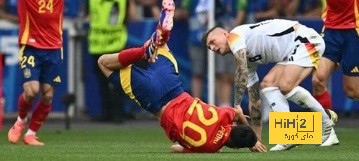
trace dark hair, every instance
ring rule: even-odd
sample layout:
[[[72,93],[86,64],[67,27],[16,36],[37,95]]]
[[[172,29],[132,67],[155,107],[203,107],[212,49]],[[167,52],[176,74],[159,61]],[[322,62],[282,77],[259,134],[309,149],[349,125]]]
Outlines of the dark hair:
[[[202,39],[202,41],[205,45],[206,47],[207,43],[206,45],[207,41],[206,43],[207,39],[207,38],[210,32],[211,33],[214,29],[219,28],[221,27],[218,26],[216,26],[212,28],[203,34]]]
[[[232,148],[239,148],[252,147],[256,144],[257,140],[256,134],[254,132],[249,126],[245,125],[237,125],[232,128],[228,142],[226,144],[227,147]]]

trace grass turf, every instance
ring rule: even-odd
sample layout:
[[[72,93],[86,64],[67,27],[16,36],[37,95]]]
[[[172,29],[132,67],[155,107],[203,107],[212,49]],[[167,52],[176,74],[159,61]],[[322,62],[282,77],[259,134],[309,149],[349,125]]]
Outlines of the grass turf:
[[[262,153],[253,153],[246,149],[235,150],[227,148],[223,148],[223,152],[214,154],[174,154],[169,152],[169,148],[172,144],[165,136],[164,131],[158,127],[151,128],[147,127],[142,128],[108,129],[58,131],[49,129],[43,129],[38,135],[46,145],[41,147],[37,147],[25,146],[22,142],[14,145],[7,142],[7,129],[0,131],[0,160],[3,161],[35,161],[44,160],[48,161],[67,160],[87,160],[85,161],[98,160],[107,161],[114,160],[123,161],[127,160],[134,161],[148,161],[152,160],[157,161],[167,160],[176,161],[198,161],[202,160],[211,161],[226,160],[224,161],[235,160],[255,161],[268,160],[324,160],[326,161],[331,160],[335,161],[342,160],[359,160],[359,128],[336,128],[340,141],[340,146],[324,147],[319,147],[312,145],[303,145],[288,151]],[[268,134],[264,134],[265,142],[268,142]],[[268,149],[274,145],[267,145]]]

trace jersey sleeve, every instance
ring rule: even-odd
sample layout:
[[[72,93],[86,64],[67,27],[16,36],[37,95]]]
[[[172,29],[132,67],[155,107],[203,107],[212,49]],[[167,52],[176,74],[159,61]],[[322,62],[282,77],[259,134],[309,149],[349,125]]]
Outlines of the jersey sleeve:
[[[256,66],[252,66],[248,65],[248,71],[249,69],[248,73],[248,77],[247,88],[251,87],[252,85],[259,81],[259,79],[258,75],[256,71],[257,67]]]
[[[227,37],[229,46],[233,54],[234,53],[235,53],[240,50],[246,48],[245,39],[243,34],[236,32],[237,33],[231,32],[230,32]]]

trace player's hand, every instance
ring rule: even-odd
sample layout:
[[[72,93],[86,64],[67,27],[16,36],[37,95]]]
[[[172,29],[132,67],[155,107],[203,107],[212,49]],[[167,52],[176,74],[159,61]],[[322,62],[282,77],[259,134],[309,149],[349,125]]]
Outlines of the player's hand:
[[[154,48],[152,53],[148,59],[149,64],[150,63],[152,63],[156,62],[157,58],[158,60],[157,54],[158,56],[157,51],[157,47],[155,46],[152,47]]]
[[[156,30],[152,35],[150,41],[151,39],[151,43],[148,49],[150,53],[149,55],[148,53],[148,62],[153,63],[158,59],[158,53],[157,51],[158,47],[163,45],[164,44],[163,39],[163,35],[161,30],[160,29],[156,29]]]
[[[261,141],[257,141],[254,147],[250,148],[249,149],[253,152],[259,152],[264,153],[262,152],[267,152],[267,148],[265,146]]]

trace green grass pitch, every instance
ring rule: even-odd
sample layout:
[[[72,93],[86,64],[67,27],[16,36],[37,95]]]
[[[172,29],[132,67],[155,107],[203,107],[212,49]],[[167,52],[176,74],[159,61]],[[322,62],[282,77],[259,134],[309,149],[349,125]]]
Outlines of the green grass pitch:
[[[89,161],[93,160],[110,161],[114,160],[119,161],[123,161],[127,160],[132,161],[160,161],[164,160],[177,161],[228,161],[233,160],[254,161],[271,160],[275,161],[280,160],[322,160],[326,161],[353,160],[359,160],[359,128],[336,128],[337,133],[340,140],[340,146],[324,147],[319,147],[312,145],[303,145],[288,151],[262,153],[251,153],[248,149],[234,150],[227,148],[223,148],[223,153],[209,154],[174,154],[169,152],[169,148],[171,144],[158,124],[152,127],[148,127],[93,129],[75,129],[67,131],[61,131],[44,128],[38,135],[46,145],[42,147],[35,147],[25,146],[22,142],[14,145],[7,142],[7,129],[0,130],[0,161],[38,161],[42,160],[49,161],[65,161],[69,160],[82,161]],[[264,141],[268,144],[268,129],[264,129]],[[266,144],[268,148],[274,146]]]

